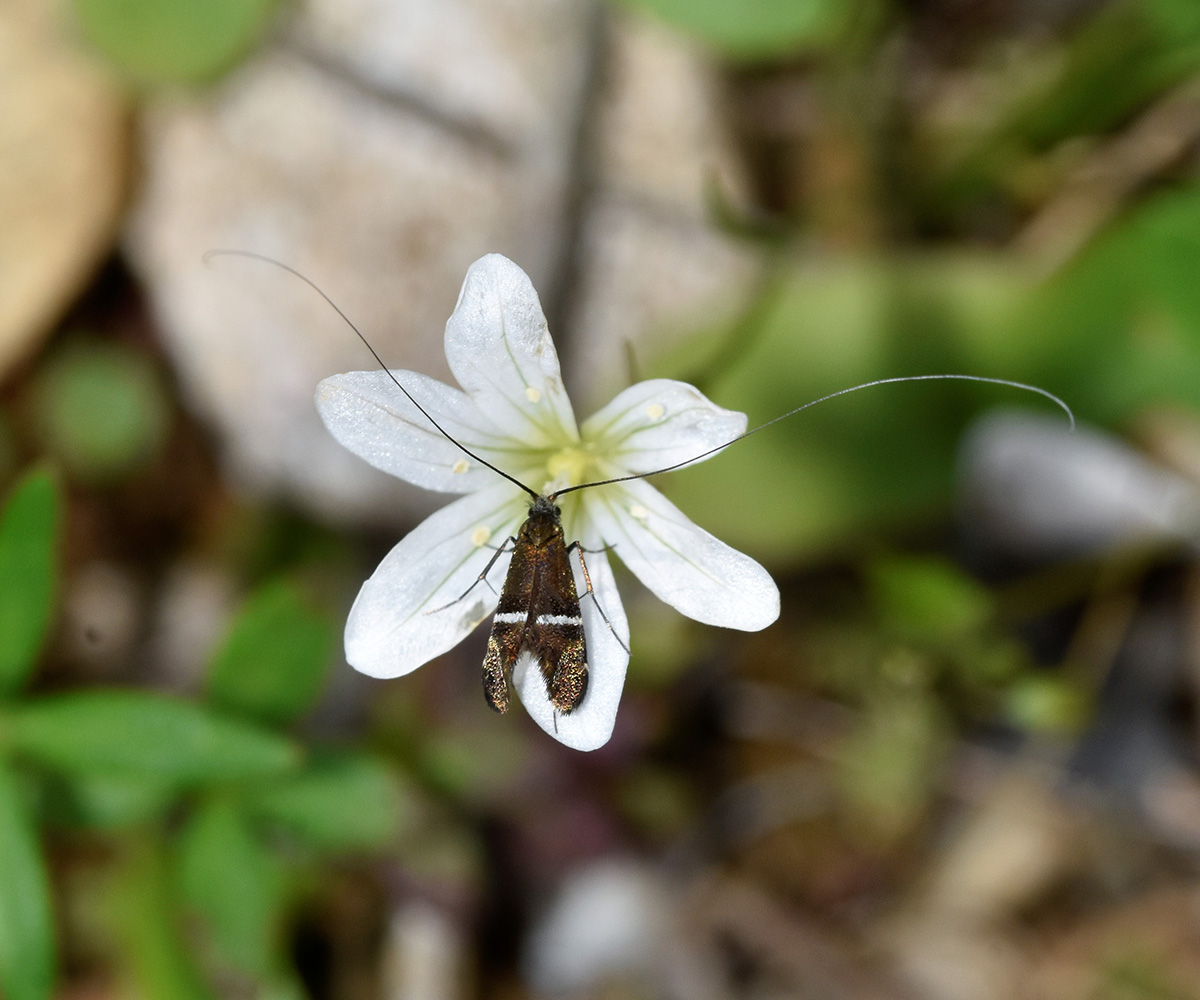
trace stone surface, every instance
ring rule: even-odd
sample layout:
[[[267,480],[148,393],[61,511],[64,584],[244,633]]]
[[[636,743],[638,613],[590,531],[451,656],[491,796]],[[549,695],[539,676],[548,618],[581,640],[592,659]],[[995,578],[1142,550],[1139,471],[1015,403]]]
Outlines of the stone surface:
[[[80,292],[113,243],[124,198],[129,150],[129,115],[117,84],[68,37],[55,5],[35,0],[13,0],[0,6],[0,289],[0,376],[27,355]]]
[[[717,231],[710,222],[709,200],[715,189],[734,204],[745,203],[745,181],[724,126],[715,71],[698,48],[666,28],[630,13],[613,15],[595,140],[598,168],[583,220],[579,285],[573,297],[573,338],[566,377],[576,397],[599,406],[628,382],[629,345],[637,358],[644,358],[662,350],[671,339],[702,326],[729,320],[748,301],[761,267],[760,256],[747,245]]]
[[[144,280],[190,401],[220,431],[228,468],[237,482],[258,493],[285,493],[327,516],[346,521],[404,522],[440,504],[440,499],[376,473],[335,444],[317,420],[311,397],[319,379],[336,372],[374,367],[373,359],[332,310],[296,278],[259,262],[228,256],[200,262],[213,247],[255,251],[289,263],[321,286],[365,333],[388,364],[448,377],[440,339],[468,264],[488,251],[504,252],[528,270],[553,321],[568,379],[586,390],[577,405],[581,415],[623,378],[626,339],[637,341],[669,324],[682,329],[738,302],[756,267],[745,250],[713,232],[704,218],[707,178],[719,174],[732,191],[738,184],[719,127],[712,72],[696,53],[664,31],[620,15],[601,36],[598,8],[581,0],[440,0],[307,0],[272,46],[208,93],[163,99],[143,115],[146,176],[127,241],[129,257]],[[576,143],[594,112],[594,150]],[[596,102],[586,99],[592,79],[607,81]],[[604,73],[590,72],[597,52],[607,60]]]
[[[1190,480],[1152,462],[1116,438],[1090,427],[1069,428],[1063,421],[1002,409],[977,420],[964,438],[959,459],[959,509],[963,532],[979,550],[1032,560],[1092,554],[1119,546],[1195,539],[1200,531],[1200,493]]]
[[[261,492],[285,486],[318,509],[339,516],[387,518],[401,501],[421,504],[421,495],[368,468],[337,445],[321,426],[311,400],[319,379],[335,372],[376,367],[369,353],[333,311],[296,278],[258,262],[235,258],[200,259],[211,248],[250,249],[289,263],[321,286],[357,324],[387,363],[447,377],[440,336],[469,262],[495,248],[521,262],[537,280],[550,270],[552,242],[544,234],[556,232],[561,174],[443,129],[413,113],[387,105],[296,56],[274,53],[243,69],[212,99],[158,106],[144,120],[148,174],[129,242],[130,255],[149,287],[187,392],[199,410],[223,432],[234,478]]]

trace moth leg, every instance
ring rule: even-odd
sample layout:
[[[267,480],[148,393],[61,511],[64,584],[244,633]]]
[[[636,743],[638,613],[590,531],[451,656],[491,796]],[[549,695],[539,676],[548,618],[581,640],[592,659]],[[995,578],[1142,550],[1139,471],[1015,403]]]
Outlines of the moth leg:
[[[515,545],[517,540],[515,536],[510,536],[501,546],[496,548],[495,552],[483,570],[462,595],[440,607],[424,612],[425,615],[433,614],[443,611],[464,600],[480,582],[486,583],[495,593],[495,589],[485,578],[501,555],[508,550],[510,543]]]
[[[599,601],[594,589],[586,563],[583,557],[584,549],[578,542],[573,542],[568,547],[568,552],[572,549],[576,550],[586,586],[586,596],[590,596],[610,632],[624,651],[630,655],[630,649],[617,633]],[[606,546],[601,552],[613,547]]]
[[[611,551],[615,551],[615,544],[606,544],[598,549],[591,549],[584,547],[580,542],[576,541],[569,544],[567,551],[576,550],[590,554],[594,554],[605,553]]]

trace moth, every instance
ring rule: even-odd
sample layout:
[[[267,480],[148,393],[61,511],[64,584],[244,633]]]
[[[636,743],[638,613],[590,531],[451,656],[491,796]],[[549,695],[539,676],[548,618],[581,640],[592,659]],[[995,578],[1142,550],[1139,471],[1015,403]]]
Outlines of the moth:
[[[568,713],[578,706],[586,693],[588,681],[587,649],[580,604],[569,558],[572,551],[581,548],[577,542],[566,543],[561,520],[561,511],[552,498],[538,495],[513,542],[513,553],[494,616],[483,664],[483,686],[487,702],[497,712],[507,711],[509,679],[521,653],[527,651],[533,656],[543,676],[549,698],[558,711]],[[580,563],[586,575],[586,566],[580,554]]]
[[[444,478],[469,471],[475,481],[497,475],[528,496],[529,506],[515,531],[499,545],[478,576],[471,576],[487,555],[476,550],[489,542],[495,524],[503,523],[506,535],[516,523],[516,495],[508,491],[504,519],[481,520],[469,535],[459,527],[453,538],[470,540],[447,565],[446,575],[419,576],[430,548],[421,548],[432,534],[418,528],[392,551],[404,553],[407,561],[385,561],[364,586],[347,623],[347,659],[357,668],[374,676],[397,676],[443,651],[480,623],[487,602],[477,602],[449,615],[438,615],[463,601],[480,585],[495,589],[488,575],[502,555],[510,555],[506,576],[498,593],[482,669],[485,698],[492,708],[503,713],[509,706],[514,673],[526,656],[536,665],[547,697],[539,709],[539,724],[545,725],[552,710],[554,731],[558,731],[558,717],[581,709],[589,690],[589,651],[581,601],[593,601],[587,616],[596,611],[625,654],[619,673],[597,672],[592,699],[572,720],[572,728],[611,703],[613,713],[620,689],[610,690],[612,677],[622,680],[629,650],[599,599],[612,584],[606,566],[596,566],[599,594],[593,585],[583,545],[565,532],[560,500],[569,493],[639,480],[690,465],[825,400],[874,385],[934,379],[959,379],[1000,384],[1036,392],[1054,401],[1070,415],[1069,407],[1046,390],[1004,379],[970,375],[924,375],[878,379],[822,396],[742,433],[732,433],[746,425],[743,415],[720,411],[735,422],[715,424],[707,435],[679,432],[670,422],[673,413],[690,413],[689,406],[712,413],[721,409],[690,387],[670,382],[671,390],[652,380],[624,391],[640,403],[622,402],[621,416],[608,415],[602,427],[624,426],[626,433],[666,433],[676,444],[661,438],[644,454],[677,457],[695,449],[693,454],[657,468],[581,483],[587,474],[577,470],[572,485],[558,485],[560,478],[538,491],[500,466],[523,449],[525,427],[545,428],[534,416],[554,416],[551,406],[561,388],[557,361],[536,296],[523,271],[496,254],[473,264],[460,299],[461,307],[473,272],[482,265],[498,284],[487,285],[488,297],[468,298],[473,325],[455,345],[469,344],[469,352],[456,354],[461,367],[454,372],[467,393],[442,385],[440,395],[428,396],[429,409],[413,393],[430,392],[403,384],[406,379],[389,370],[370,343],[327,295],[306,277],[290,267],[256,254],[234,251],[238,255],[269,261],[298,277],[320,294],[362,340],[388,378],[372,382],[371,412],[390,414],[391,386],[379,385],[389,380],[416,411],[403,417],[404,427],[426,441],[418,455],[429,455],[429,440],[436,442],[437,462],[419,457],[420,472],[416,478],[402,470],[394,473],[424,486],[423,478],[433,478],[437,484],[427,488],[460,493]],[[653,537],[617,523],[612,535],[592,530],[587,521],[575,521],[586,538],[619,543],[611,547],[651,589],[694,618],[741,628],[762,628],[778,614],[778,592],[766,571],[751,559],[730,549],[691,523],[656,492],[644,487],[637,497],[658,496],[661,512],[652,512],[634,500],[633,485],[612,491],[627,501],[621,516],[640,523],[653,515],[658,518]],[[470,395],[472,385],[479,395],[507,376],[513,393],[500,399],[506,413],[517,413],[516,424],[504,427],[505,449],[490,452],[490,461],[478,452],[489,448],[486,443],[469,445],[447,431],[444,422],[478,430],[482,425],[459,421],[457,407],[477,407],[478,398]],[[526,290],[511,327],[505,327],[502,307],[497,315],[489,312],[502,287],[510,289],[520,283]],[[422,591],[399,612],[393,610],[400,588],[378,583],[386,568],[388,581],[418,579],[431,589]],[[349,425],[355,435],[360,427],[371,428],[371,444],[345,445],[365,457],[384,430],[354,410]],[[658,544],[664,560],[676,559],[671,573],[649,573],[641,546]],[[573,448],[581,439],[564,394],[562,398],[567,424],[559,417],[557,426]],[[688,543],[672,549],[666,538],[682,521],[695,533],[683,537]],[[454,590],[466,586],[465,592],[441,607],[425,610],[436,593],[440,602],[455,594],[444,587],[456,572]],[[603,742],[611,728],[611,714],[604,733],[599,725],[588,739],[591,749]],[[453,504],[424,522],[429,526],[436,517],[439,531],[450,520],[442,514],[455,514]],[[606,643],[595,648],[596,663],[604,663],[610,647]],[[610,505],[610,496],[597,496],[580,507]],[[647,463],[629,464],[621,460],[612,471],[644,468]],[[529,365],[528,375],[513,358],[523,350]],[[351,622],[368,624],[355,632],[353,658],[351,654]],[[741,600],[750,610],[733,617],[729,611]],[[700,582],[688,592],[689,583],[678,586],[687,572]],[[532,469],[527,476],[540,476],[540,466],[527,463],[513,468]],[[710,588],[702,591],[702,608],[690,597],[700,587]],[[615,619],[624,628],[619,607],[609,602]],[[766,595],[770,600],[770,618],[761,613]],[[707,568],[710,563],[728,568],[729,575]],[[485,426],[479,441],[494,440]],[[450,324],[447,325],[447,356],[450,361]],[[537,673],[522,681],[537,686]],[[593,430],[588,447],[598,444]],[[675,411],[662,404],[674,400]],[[632,424],[620,425],[629,413]],[[545,436],[535,446],[545,448]],[[689,401],[681,404],[680,391]],[[441,423],[431,410],[442,414]],[[379,467],[388,469],[390,458]],[[439,436],[454,447],[445,447]],[[629,546],[622,556],[621,544]]]

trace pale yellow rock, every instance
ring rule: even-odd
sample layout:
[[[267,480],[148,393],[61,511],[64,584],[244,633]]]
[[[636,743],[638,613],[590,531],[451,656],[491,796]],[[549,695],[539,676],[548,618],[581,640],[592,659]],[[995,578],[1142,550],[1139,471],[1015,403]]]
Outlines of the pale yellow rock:
[[[30,352],[80,291],[112,246],[124,197],[129,149],[128,113],[121,91],[104,70],[70,39],[53,6],[41,0],[9,0],[0,7],[0,377]]]

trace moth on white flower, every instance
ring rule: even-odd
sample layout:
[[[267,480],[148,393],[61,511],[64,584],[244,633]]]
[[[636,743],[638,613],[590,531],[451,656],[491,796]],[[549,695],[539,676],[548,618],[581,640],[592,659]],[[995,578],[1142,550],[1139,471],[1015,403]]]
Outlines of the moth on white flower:
[[[628,662],[628,625],[609,561],[615,555],[651,592],[684,615],[709,624],[751,631],[765,628],[779,616],[779,592],[764,567],[699,528],[644,479],[603,482],[689,464],[715,453],[746,431],[746,415],[722,409],[686,383],[658,378],[631,386],[582,424],[576,423],[541,306],[527,274],[502,255],[490,254],[472,264],[445,332],[445,355],[460,389],[410,371],[365,371],[337,375],[320,382],[315,401],[326,427],[341,444],[374,466],[418,486],[462,496],[428,518],[395,546],[360,590],[345,627],[347,662],[365,674],[383,678],[402,676],[453,647],[495,611],[500,600],[525,579],[526,606],[518,612],[514,597],[495,617],[485,668],[485,690],[493,707],[506,708],[508,678],[529,713],[544,730],[575,750],[597,749],[611,737]],[[539,560],[560,566],[564,548],[571,570],[553,585]],[[529,595],[542,603],[527,615]]]

